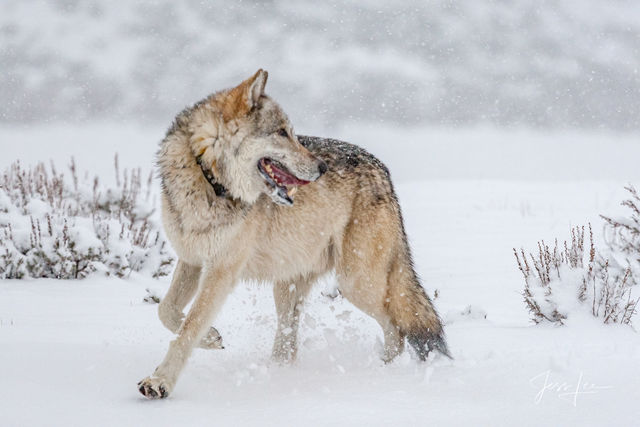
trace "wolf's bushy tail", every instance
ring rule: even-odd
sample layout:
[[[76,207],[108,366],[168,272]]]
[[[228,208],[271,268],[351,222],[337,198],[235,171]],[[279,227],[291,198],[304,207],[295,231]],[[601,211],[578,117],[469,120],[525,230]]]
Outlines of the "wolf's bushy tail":
[[[406,262],[411,259],[406,256],[399,256],[393,264],[389,273],[387,305],[387,309],[392,321],[416,352],[421,361],[425,361],[430,351],[435,350],[452,359],[445,340],[442,323],[430,299],[420,284],[410,262]]]

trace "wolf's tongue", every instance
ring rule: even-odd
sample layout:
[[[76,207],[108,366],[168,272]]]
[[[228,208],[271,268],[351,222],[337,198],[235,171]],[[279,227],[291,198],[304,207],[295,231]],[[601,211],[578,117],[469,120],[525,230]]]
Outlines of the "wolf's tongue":
[[[271,166],[273,176],[274,175],[278,182],[286,186],[291,185],[299,186],[304,185],[309,183],[309,181],[299,179],[296,177],[280,169],[272,163]]]

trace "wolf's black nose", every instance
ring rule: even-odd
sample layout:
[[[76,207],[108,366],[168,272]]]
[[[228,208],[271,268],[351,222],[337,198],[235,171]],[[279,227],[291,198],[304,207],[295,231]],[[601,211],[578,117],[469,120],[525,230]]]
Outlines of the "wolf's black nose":
[[[328,167],[326,163],[327,162],[321,161],[318,166],[318,168],[320,175],[321,175],[325,174],[328,168]]]

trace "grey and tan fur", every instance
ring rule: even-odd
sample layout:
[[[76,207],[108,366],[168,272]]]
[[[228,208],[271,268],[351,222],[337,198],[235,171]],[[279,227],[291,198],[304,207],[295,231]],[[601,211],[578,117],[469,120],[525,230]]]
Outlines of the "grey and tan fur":
[[[415,273],[399,207],[387,169],[379,160],[356,146],[335,140],[295,135],[286,115],[272,99],[264,94],[267,73],[261,70],[235,88],[214,94],[179,114],[162,142],[157,159],[162,181],[162,214],[166,232],[179,258],[169,292],[160,304],[159,315],[164,325],[177,334],[164,359],[153,374],[138,383],[140,392],[151,399],[169,395],[194,346],[219,349],[222,340],[216,330],[209,326],[236,283],[242,279],[273,283],[278,322],[273,351],[273,358],[286,363],[296,358],[298,322],[304,299],[316,279],[329,271],[335,271],[342,295],[357,307],[377,320],[384,332],[384,360],[389,361],[402,351],[405,337],[422,360],[434,349],[448,356],[442,325],[430,300],[421,286]],[[298,180],[310,181],[305,185],[276,186],[264,171],[265,158]],[[187,315],[182,310],[193,299],[193,303]]]

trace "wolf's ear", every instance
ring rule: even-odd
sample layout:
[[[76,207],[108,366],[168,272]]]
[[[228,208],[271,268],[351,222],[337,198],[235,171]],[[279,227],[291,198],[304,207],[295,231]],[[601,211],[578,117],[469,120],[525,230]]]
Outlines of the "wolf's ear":
[[[251,103],[250,107],[256,106],[260,97],[260,96],[264,95],[264,90],[267,82],[268,76],[268,72],[260,68],[253,76],[246,81],[249,85],[248,92],[249,90],[248,97]]]
[[[254,75],[229,91],[223,103],[223,116],[225,121],[246,115],[251,109],[258,105],[259,99],[264,93],[264,89],[267,81],[268,73],[260,68]]]

